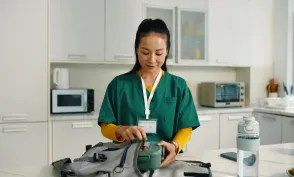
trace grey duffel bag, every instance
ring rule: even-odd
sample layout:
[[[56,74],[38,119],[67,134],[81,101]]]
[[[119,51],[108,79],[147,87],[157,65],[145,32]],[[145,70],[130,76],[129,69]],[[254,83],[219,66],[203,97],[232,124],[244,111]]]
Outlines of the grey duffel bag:
[[[210,163],[206,163],[195,161],[176,161],[170,165],[166,167],[162,167],[154,170],[149,170],[139,171],[137,164],[138,155],[142,147],[143,143],[139,142],[127,143],[127,142],[118,144],[110,142],[104,143],[100,142],[94,146],[86,145],[86,151],[81,157],[77,158],[72,161],[70,158],[65,158],[51,163],[56,170],[60,171],[61,177],[69,177],[73,176],[88,177],[183,177],[187,176],[202,177],[211,177]]]

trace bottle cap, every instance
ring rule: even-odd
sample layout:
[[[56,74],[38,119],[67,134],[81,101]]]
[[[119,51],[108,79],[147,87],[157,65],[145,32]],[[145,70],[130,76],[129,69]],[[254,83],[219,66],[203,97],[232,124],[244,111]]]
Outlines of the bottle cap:
[[[238,124],[238,135],[243,135],[254,136],[259,135],[259,124],[255,119],[253,116],[244,116]]]

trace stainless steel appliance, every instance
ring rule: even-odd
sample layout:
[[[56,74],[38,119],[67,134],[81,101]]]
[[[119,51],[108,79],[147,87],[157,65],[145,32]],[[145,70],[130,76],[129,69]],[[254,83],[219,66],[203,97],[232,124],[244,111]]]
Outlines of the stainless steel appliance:
[[[200,84],[200,106],[217,107],[239,107],[244,105],[245,101],[245,83],[243,82],[204,82]]]
[[[92,89],[51,89],[51,97],[50,110],[51,114],[55,114],[74,113],[88,113],[94,111],[94,90]]]

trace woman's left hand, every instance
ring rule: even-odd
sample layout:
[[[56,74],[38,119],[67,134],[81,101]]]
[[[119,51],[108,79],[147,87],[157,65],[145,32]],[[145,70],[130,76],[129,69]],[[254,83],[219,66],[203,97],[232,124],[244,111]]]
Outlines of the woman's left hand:
[[[175,161],[175,158],[177,154],[176,153],[176,148],[174,144],[163,141],[162,140],[159,144],[158,142],[158,145],[163,146],[165,147],[168,152],[167,152],[168,154],[164,160],[161,164],[161,167],[163,167],[167,166],[171,164]]]

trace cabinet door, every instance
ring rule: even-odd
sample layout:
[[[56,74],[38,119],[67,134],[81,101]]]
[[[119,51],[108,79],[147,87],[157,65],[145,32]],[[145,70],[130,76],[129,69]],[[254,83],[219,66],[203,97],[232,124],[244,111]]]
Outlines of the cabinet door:
[[[282,129],[282,143],[294,143],[294,118],[290,117],[282,117],[283,120],[281,121],[283,122]]]
[[[85,146],[90,144],[94,145],[100,142],[107,142],[112,141],[103,137],[101,133],[100,128],[97,123],[97,120],[85,120],[83,121],[54,121],[53,124],[53,161],[68,157],[73,159],[81,156],[85,151]]]
[[[182,8],[177,8],[177,19],[178,41],[177,45],[178,53],[178,63],[191,64],[207,63],[207,12],[203,10],[186,9]]]
[[[252,114],[250,113],[232,113],[230,114],[220,114],[220,148],[236,148],[236,141],[238,124],[241,119],[245,116],[248,116]]]
[[[219,117],[218,113],[213,115],[199,115],[200,127],[199,127],[192,132],[192,136],[187,146],[187,152],[193,152],[191,153],[201,152],[205,150],[209,150],[218,149],[219,147]]]
[[[277,115],[262,113],[258,113],[256,118],[259,123],[260,133],[260,144],[262,145],[277,144],[282,142],[282,117]]]
[[[171,43],[167,64],[174,64],[175,62],[175,37],[176,33],[175,26],[176,21],[175,18],[175,7],[173,6],[166,6],[160,5],[143,3],[143,19],[147,18],[156,19],[158,18],[163,20],[166,24],[170,32],[170,39]]]
[[[22,123],[4,124],[0,124],[0,138],[1,142],[0,149],[0,168],[14,168],[26,166],[40,166],[48,164],[48,158],[47,156],[48,152],[48,148],[47,123]]]
[[[106,61],[121,62],[135,62],[135,50],[134,48],[137,29],[142,20],[141,15],[142,17],[142,4],[141,0],[123,0],[125,1],[117,0],[106,0],[106,6],[105,37],[105,41]]]
[[[30,0],[26,1],[10,0],[2,0],[0,3],[0,20],[3,25],[1,25],[0,42],[1,53],[0,76],[1,89],[0,96],[0,122],[21,121],[47,121],[47,0]]]
[[[79,60],[85,61],[89,60],[91,61],[104,60],[104,0],[50,0],[50,59],[54,61],[55,60]]]
[[[246,0],[225,0],[221,1],[217,0],[209,0],[209,18],[208,22],[209,28],[209,61],[211,64],[222,65],[243,65],[248,66],[251,62],[251,47],[250,20],[250,1]]]

